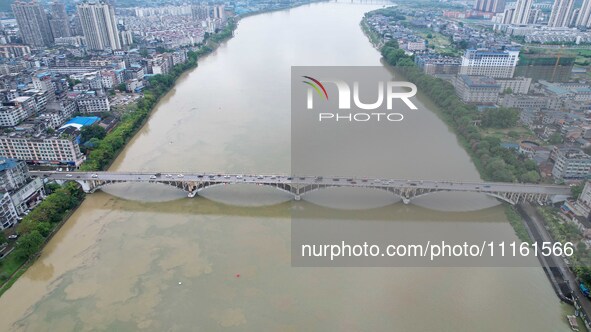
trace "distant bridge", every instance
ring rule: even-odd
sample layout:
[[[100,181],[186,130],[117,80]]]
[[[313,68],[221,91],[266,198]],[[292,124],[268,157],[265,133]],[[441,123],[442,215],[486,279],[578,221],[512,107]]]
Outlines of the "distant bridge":
[[[408,204],[412,199],[438,192],[467,192],[482,193],[509,203],[514,204],[527,201],[541,203],[563,201],[571,194],[569,186],[487,182],[471,182],[391,179],[377,179],[346,177],[294,176],[284,175],[255,175],[199,173],[129,172],[56,172],[32,171],[31,174],[45,179],[61,182],[72,181],[78,182],[86,193],[91,193],[105,186],[118,183],[158,183],[174,187],[186,191],[189,197],[194,197],[201,191],[214,186],[237,184],[254,184],[272,187],[292,195],[297,201],[305,194],[321,189],[337,187],[369,188],[385,191],[401,198],[404,203]]]

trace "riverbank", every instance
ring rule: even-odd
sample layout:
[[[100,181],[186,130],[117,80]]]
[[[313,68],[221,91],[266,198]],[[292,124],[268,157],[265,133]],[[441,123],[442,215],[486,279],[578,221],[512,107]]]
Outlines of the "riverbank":
[[[508,182],[520,181],[525,183],[532,182],[537,183],[541,179],[537,165],[532,161],[519,155],[514,151],[502,147],[500,139],[487,135],[476,123],[481,121],[482,115],[474,106],[464,103],[456,94],[452,84],[441,79],[426,74],[415,65],[413,56],[407,55],[399,46],[396,41],[389,41],[378,48],[386,63],[398,70],[409,81],[417,85],[419,92],[429,98],[436,107],[436,113],[456,135],[458,141],[465,149],[479,173],[484,180]],[[517,237],[523,242],[540,241],[540,236],[536,229],[531,226],[531,214],[526,213],[523,209],[517,209],[513,206],[505,205],[505,214]],[[555,292],[560,299],[566,303],[573,304],[569,297],[568,287],[560,271],[555,268],[553,262],[541,258],[540,263]],[[375,34],[367,36],[375,46]],[[369,27],[366,23],[362,21],[362,26]]]
[[[390,41],[386,43],[375,42],[379,37],[368,24],[365,16],[361,23],[362,29],[372,43],[381,53],[386,63],[402,74],[408,80],[416,84],[420,92],[432,101],[437,115],[454,131],[459,142],[468,154],[483,180],[490,181],[536,183],[540,181],[540,174],[536,163],[519,155],[515,151],[501,147],[501,139],[487,135],[477,124],[481,121],[482,114],[474,106],[464,103],[456,94],[452,84],[439,78],[436,78],[426,74],[415,65],[413,56],[408,55],[401,49],[396,41]],[[527,233],[515,220],[516,211],[509,207],[506,214],[518,237],[523,241],[528,241],[529,237]]]
[[[174,66],[170,73],[165,75],[155,75],[149,79],[149,86],[144,92],[144,96],[138,101],[136,106],[122,117],[121,121],[114,130],[107,134],[89,154],[86,161],[81,165],[80,170],[85,171],[99,171],[108,169],[127,144],[133,137],[143,126],[149,118],[151,113],[162,97],[168,93],[182,74],[198,66],[198,62],[199,58],[207,55],[214,51],[221,43],[231,38],[237,26],[236,21],[231,20],[226,27],[217,33],[210,36],[205,40],[203,45],[196,50],[187,52],[187,62]]]
[[[237,26],[236,21],[231,21],[223,30],[210,36],[196,51],[189,51],[187,55],[188,61],[173,67],[171,74],[155,76],[150,79],[150,86],[144,93],[144,97],[138,101],[136,107],[123,115],[119,124],[101,140],[97,147],[89,154],[86,160],[79,169],[88,171],[108,169],[127,144],[146,122],[160,99],[171,89],[178,78],[184,73],[196,67],[198,59],[211,53],[223,42],[231,38]],[[23,257],[16,249],[0,261],[0,276],[3,282],[0,286],[0,296],[2,296],[35,261],[39,256],[43,248],[80,205],[84,199],[83,193],[74,206],[55,209],[56,213],[61,213],[60,220],[58,224],[50,224],[52,228],[45,227],[47,234],[43,234],[36,228],[42,222],[34,218],[54,194],[52,194],[38,206],[17,226],[20,234],[19,242],[32,241],[26,245],[27,254]],[[31,227],[23,227],[29,219],[36,224],[30,223]]]
[[[226,27],[214,34],[208,36],[201,46],[187,53],[188,60],[184,64],[175,65],[168,75],[157,75],[149,79],[149,86],[144,92],[144,97],[131,109],[122,115],[121,120],[113,130],[107,134],[89,154],[86,160],[79,169],[87,171],[99,171],[108,169],[118,157],[125,147],[145,124],[161,99],[173,88],[180,77],[198,66],[198,60],[212,53],[223,43],[233,37],[234,32],[238,26],[238,22],[244,18],[263,13],[287,9],[311,3],[316,1],[297,4],[283,8],[254,12],[231,19]],[[16,259],[15,250],[6,256],[0,263],[0,276],[5,280],[0,280],[0,296],[6,292],[35,261],[39,256],[45,245],[69,218],[69,217],[83,201],[83,196],[75,206],[64,209],[57,209],[56,211],[64,214],[58,224],[52,224],[53,228],[45,230],[46,234],[40,238],[34,234],[37,244],[31,247],[29,256],[24,259]],[[35,228],[23,229],[19,241],[22,241],[24,235]],[[34,216],[36,212],[45,202],[30,212],[30,216]],[[3,263],[5,268],[1,268]]]
[[[80,205],[85,197],[84,193],[75,183],[70,183],[61,187],[57,186],[50,187],[46,189],[53,191],[44,200],[26,216],[22,220],[17,227],[20,236],[16,243],[14,250],[0,261],[0,296],[10,288],[16,281],[34,262],[40,254],[42,249],[51,239]]]

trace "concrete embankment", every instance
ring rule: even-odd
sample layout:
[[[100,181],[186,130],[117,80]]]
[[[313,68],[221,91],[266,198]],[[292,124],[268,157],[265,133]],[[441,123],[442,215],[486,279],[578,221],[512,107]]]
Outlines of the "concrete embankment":
[[[538,259],[550,281],[554,290],[559,298],[563,301],[572,305],[573,301],[571,295],[575,282],[571,283],[567,275],[567,268],[563,260],[554,256],[548,256],[538,255]],[[527,203],[517,205],[517,210],[523,218],[527,230],[532,241],[539,243],[546,242],[554,242],[549,235],[544,227],[542,219],[533,206]]]

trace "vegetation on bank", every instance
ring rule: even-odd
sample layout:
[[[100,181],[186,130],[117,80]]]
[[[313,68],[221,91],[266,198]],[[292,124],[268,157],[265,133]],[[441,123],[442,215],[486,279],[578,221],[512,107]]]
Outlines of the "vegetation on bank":
[[[514,207],[506,203],[505,208],[505,214],[510,224],[513,228],[515,233],[519,239],[523,242],[531,243],[532,241],[520,214],[516,211]]]
[[[84,171],[102,170],[108,167],[125,145],[142,125],[161,96],[168,92],[180,75],[187,70],[196,67],[198,58],[210,53],[223,41],[231,37],[237,25],[233,20],[226,27],[215,34],[207,36],[204,44],[197,51],[189,51],[187,55],[187,62],[174,66],[168,75],[156,75],[150,78],[148,86],[144,91],[144,96],[138,101],[136,106],[125,113],[113,131],[106,133],[97,126],[90,126],[83,129],[82,134],[88,141],[92,141],[92,148],[80,169]],[[69,182],[62,186],[53,183],[46,185],[46,190],[51,193],[21,221],[17,227],[19,235],[13,252],[0,261],[0,296],[27,270],[44,245],[69,215],[82,201],[84,197],[84,193],[77,183]],[[0,244],[6,242],[5,236],[0,236]]]
[[[84,196],[84,192],[79,187],[76,183],[69,182],[62,186],[55,184],[48,184],[46,190],[51,193],[21,221],[17,227],[17,231],[19,235],[12,253],[2,260],[0,260],[0,295],[11,286],[15,279],[23,273],[22,269],[28,261],[37,256],[44,244],[58,228],[59,225],[66,219],[70,212],[80,204]]]
[[[532,160],[520,155],[513,150],[501,147],[501,140],[497,137],[487,135],[484,131],[488,128],[500,128],[504,129],[516,126],[518,119],[518,112],[513,109],[502,108],[486,110],[480,113],[475,106],[464,103],[456,94],[452,84],[441,79],[426,74],[415,65],[413,56],[409,56],[401,49],[396,41],[388,41],[380,50],[383,57],[390,65],[394,66],[410,81],[417,85],[419,92],[424,94],[431,99],[440,110],[441,117],[457,134],[459,140],[471,157],[482,178],[489,181],[538,183],[541,179],[537,164]],[[531,240],[520,215],[512,207],[506,206],[505,213],[516,234],[521,241],[530,242]]]
[[[484,128],[510,128],[516,125],[518,119],[517,112],[511,109],[490,109],[479,113],[475,106],[466,104],[456,95],[454,87],[451,83],[424,73],[415,64],[412,56],[406,55],[404,51],[399,48],[396,41],[388,41],[381,50],[382,55],[389,64],[396,67],[407,79],[417,85],[419,92],[429,97],[439,108],[446,123],[456,131],[461,142],[465,146],[483,179],[490,181],[511,182],[526,182],[537,183],[540,179],[539,171],[536,163],[510,149],[502,147],[500,138],[484,135],[478,123]]]
[[[560,217],[557,209],[550,207],[538,207],[538,211],[542,216],[545,222],[546,227],[554,240],[562,243],[571,242],[575,244],[573,256],[568,257],[569,265],[574,274],[587,285],[591,285],[591,252],[587,247],[585,243],[585,239],[578,228],[574,223],[565,221]]]
[[[443,118],[456,132],[461,142],[465,147],[482,176],[485,180],[509,182],[517,181],[531,183],[537,183],[540,179],[539,171],[535,162],[518,154],[514,151],[502,147],[499,138],[487,135],[485,128],[512,128],[517,124],[518,114],[517,110],[502,108],[492,108],[480,113],[474,106],[463,103],[455,93],[454,87],[450,83],[423,73],[414,63],[412,56],[408,56],[398,46],[397,41],[390,41],[381,49],[381,53],[388,63],[396,67],[412,82],[440,108]],[[537,207],[553,240],[562,243],[571,242],[575,244],[574,255],[568,258],[569,265],[574,274],[587,285],[591,285],[591,252],[585,243],[585,238],[575,223],[566,221],[561,218],[559,210],[553,207]],[[511,206],[506,205],[505,212],[507,218],[519,239],[524,242],[532,242],[530,237],[519,213]],[[584,185],[571,186],[572,197],[578,198]],[[557,144],[562,142],[553,140],[549,143]],[[477,127],[476,123],[480,123],[481,127]]]

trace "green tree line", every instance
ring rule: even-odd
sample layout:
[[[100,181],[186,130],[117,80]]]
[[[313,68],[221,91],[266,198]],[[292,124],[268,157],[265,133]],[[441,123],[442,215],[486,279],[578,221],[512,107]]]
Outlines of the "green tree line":
[[[197,66],[198,58],[211,52],[214,48],[216,43],[231,37],[236,25],[232,20],[226,27],[215,34],[209,36],[205,44],[196,51],[189,51],[187,54],[188,59],[185,63],[174,66],[169,73],[164,75],[160,74],[152,76],[148,80],[147,88],[145,88],[143,98],[138,101],[135,109],[123,115],[118,125],[102,139],[93,141],[95,146],[88,154],[85,162],[81,165],[80,170],[85,171],[95,171],[104,170],[112,161],[118,153],[133,136],[142,125],[161,96],[165,94],[174,84],[179,76],[187,70]]]
[[[515,125],[519,114],[513,109],[492,109],[481,113],[472,105],[465,104],[456,94],[454,88],[451,83],[424,73],[415,65],[413,57],[406,54],[398,45],[397,41],[388,41],[381,50],[381,54],[390,65],[397,67],[406,78],[417,86],[420,92],[425,94],[440,108],[447,123],[454,128],[463,143],[467,148],[479,170],[483,179],[491,181],[514,182],[538,182],[540,178],[538,167],[534,161],[528,159],[514,151],[501,147],[501,141],[497,138],[484,136],[476,123],[480,122],[485,126],[500,128],[507,128]]]
[[[85,195],[77,183],[70,182],[62,186],[53,186],[53,192],[47,196],[44,200],[27,215],[23,219],[16,228],[20,236],[16,243],[14,254],[17,259],[23,262],[38,253],[45,240],[51,233],[57,224],[62,221],[65,215],[79,204]]]

